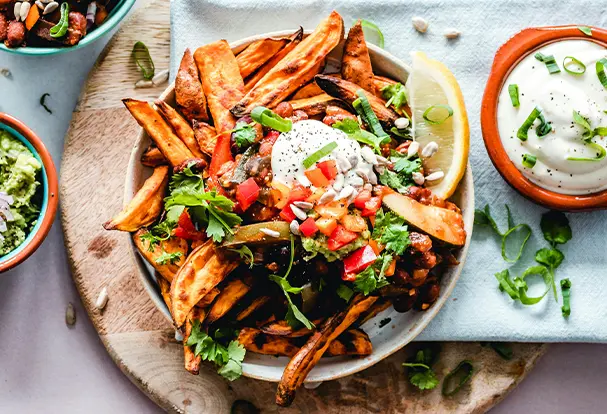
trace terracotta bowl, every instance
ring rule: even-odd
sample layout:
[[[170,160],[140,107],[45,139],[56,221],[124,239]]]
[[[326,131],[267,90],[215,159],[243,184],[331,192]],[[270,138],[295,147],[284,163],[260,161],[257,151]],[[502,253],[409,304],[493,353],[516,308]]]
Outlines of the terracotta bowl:
[[[508,156],[502,144],[498,129],[497,114],[498,99],[506,79],[517,64],[525,57],[544,45],[565,39],[569,40],[573,39],[591,41],[607,47],[607,30],[591,26],[593,36],[587,36],[576,26],[547,27],[529,28],[516,34],[500,47],[495,56],[493,64],[484,93],[481,110],[481,125],[483,137],[487,151],[491,160],[498,171],[509,184],[522,195],[534,202],[552,209],[571,211],[602,209],[607,207],[607,190],[587,195],[566,195],[547,190],[533,183],[522,174]]]
[[[308,376],[305,382],[310,383],[332,380],[353,374],[371,366],[397,351],[410,342],[420,333],[437,314],[453,290],[463,268],[472,233],[474,210],[474,190],[471,170],[469,166],[456,192],[451,199],[462,209],[467,237],[466,243],[456,254],[459,265],[450,268],[443,274],[439,298],[431,308],[424,312],[416,312],[398,313],[391,307],[364,324],[363,328],[373,343],[373,354],[363,358],[338,357],[321,359]],[[276,358],[272,356],[248,353],[243,363],[243,376],[274,382],[278,382],[289,359],[285,357]],[[151,142],[147,134],[142,130],[132,151],[125,182],[125,202],[129,202],[151,172],[150,168],[143,166],[140,161],[142,154]],[[411,69],[402,61],[379,48],[369,44],[369,51],[375,73],[397,79],[404,84]],[[157,307],[172,324],[171,316],[160,294],[153,268],[141,258],[135,246],[131,242],[133,255],[139,270],[140,279]],[[251,43],[262,38],[285,36],[290,34],[295,30],[286,32],[276,32],[250,37],[231,44],[234,53],[238,53]],[[338,68],[343,48],[343,42],[328,56],[327,67],[330,72]],[[172,105],[175,104],[174,84],[171,84],[159,98]],[[385,318],[390,318],[390,323],[381,328],[379,322]]]
[[[35,252],[47,235],[54,221],[58,204],[58,181],[55,166],[49,153],[41,140],[33,131],[20,121],[9,115],[0,112],[0,130],[6,130],[25,145],[43,165],[40,178],[42,195],[42,203],[37,223],[24,242],[13,251],[4,256],[0,256],[0,273],[11,269],[24,261]]]

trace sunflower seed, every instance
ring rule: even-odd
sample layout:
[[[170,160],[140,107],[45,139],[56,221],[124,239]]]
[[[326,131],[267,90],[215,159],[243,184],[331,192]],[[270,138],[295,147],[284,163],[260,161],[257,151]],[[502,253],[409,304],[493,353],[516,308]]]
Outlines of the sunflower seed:
[[[168,81],[169,77],[169,70],[167,69],[160,72],[159,72],[152,78],[152,82],[154,86],[157,86],[162,84]]]
[[[347,203],[348,205],[354,202],[359,193],[356,189],[353,189],[353,191],[349,198],[348,197]]]
[[[389,164],[390,163],[388,159],[382,156],[378,156],[380,155],[376,156],[377,162],[378,160],[378,165],[380,165],[384,166]]]
[[[417,16],[412,18],[412,22],[414,27],[417,31],[421,33],[425,33],[427,31],[429,24],[424,18]]]
[[[16,21],[19,21],[20,19],[20,11],[22,6],[22,2],[16,2],[14,5],[14,6],[13,10]]]
[[[350,170],[352,167],[351,163],[344,156],[340,154],[338,154],[336,158],[337,158],[337,164],[341,173],[344,173]]]
[[[413,180],[416,184],[420,186],[424,184],[425,180],[424,175],[419,172],[413,172],[412,175]]]
[[[71,302],[69,302],[66,309],[65,320],[66,324],[69,326],[74,326],[76,322],[76,312],[74,306]]]
[[[373,171],[370,171],[369,175],[368,173],[369,183],[371,183],[372,185],[376,185],[378,182],[377,177],[374,173]]]
[[[36,0],[35,5],[39,8],[43,10],[45,7],[45,5],[43,4],[41,0]]]
[[[431,141],[423,148],[421,154],[423,158],[429,158],[431,157],[438,151],[439,147],[437,143],[433,141]]]
[[[337,194],[333,189],[329,189],[321,196],[318,202],[318,204],[325,204],[330,202],[334,200]]]
[[[364,146],[361,150],[361,155],[364,160],[368,163],[375,165],[377,165],[378,162],[376,156],[373,151],[370,147]]]
[[[40,0],[43,4],[47,4],[52,2],[55,0]]]
[[[366,170],[362,168],[357,168],[355,171],[356,174],[366,182],[369,181],[368,175]]]
[[[364,180],[361,177],[355,176],[348,179],[348,184],[356,188],[362,188],[364,184]]]
[[[357,156],[353,154],[348,157],[348,160],[352,167],[350,168],[355,168],[358,164],[359,160]]]
[[[300,235],[299,224],[297,221],[298,220],[293,220],[290,224],[290,231],[295,235]]]
[[[448,39],[454,39],[458,38],[461,34],[461,33],[459,30],[452,28],[450,29],[449,29],[444,32],[444,36]]]
[[[298,219],[302,220],[303,221],[307,219],[307,215],[305,211],[304,211],[295,205],[293,204],[290,206],[292,211]]]
[[[413,141],[409,146],[408,150],[407,151],[407,158],[410,158],[418,154],[420,146],[419,142],[415,141]]]
[[[444,173],[441,171],[438,171],[434,172],[425,177],[425,180],[428,181],[434,181],[442,179],[444,177]]]
[[[348,185],[342,189],[339,194],[336,198],[336,200],[340,200],[349,198],[352,194],[355,188],[350,185]]]
[[[344,185],[345,179],[344,175],[340,173],[340,174],[337,175],[333,184],[333,188],[336,192],[341,191]]]
[[[294,204],[294,205],[305,211],[307,211],[313,208],[313,204],[309,202],[303,201],[296,201],[292,203]]]
[[[182,332],[178,330],[176,330],[175,333],[175,340],[179,342],[183,341],[184,338]]]
[[[55,1],[50,1],[45,7],[43,13],[44,16],[53,12],[58,8],[59,4]]]
[[[20,8],[20,16],[22,21],[25,21],[29,13],[31,6],[31,4],[27,2],[23,2]]]
[[[101,291],[95,303],[95,307],[100,311],[102,311],[105,307],[108,301],[109,295],[108,297],[108,292],[106,287],[104,287]]]
[[[150,88],[154,86],[152,82],[153,81],[142,79],[135,83],[135,88]]]
[[[401,117],[397,119],[396,119],[394,123],[397,129],[406,129],[409,125],[409,119],[408,119],[405,117]]]
[[[12,77],[12,73],[11,73],[10,69],[6,68],[0,68],[0,75],[6,77],[6,78],[10,78]]]
[[[276,238],[280,237],[280,233],[277,231],[266,228],[261,228],[259,231],[270,237]]]

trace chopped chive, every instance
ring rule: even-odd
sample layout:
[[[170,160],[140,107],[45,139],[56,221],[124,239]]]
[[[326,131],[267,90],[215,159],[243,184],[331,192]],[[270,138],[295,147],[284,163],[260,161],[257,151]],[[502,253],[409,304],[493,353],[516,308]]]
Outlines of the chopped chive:
[[[510,84],[508,87],[508,91],[510,96],[513,107],[518,107],[520,106],[518,85],[516,84]]]
[[[607,65],[607,58],[602,58],[596,62],[596,72],[599,79],[599,80],[603,86],[603,87],[607,89],[607,73],[605,72],[605,68]]]
[[[383,129],[381,125],[366,96],[365,92],[361,89],[357,90],[358,99],[355,100],[352,105],[356,111],[365,121],[368,125],[371,130],[377,137],[381,138],[385,141],[389,141],[389,136]]]
[[[464,360],[459,363],[455,369],[448,373],[443,380],[442,391],[443,396],[452,396],[458,393],[462,389],[464,385],[470,381],[474,372],[473,366],[471,362],[467,360]]]
[[[305,159],[303,160],[303,164],[306,169],[309,168],[321,159],[330,153],[337,148],[338,144],[334,141],[324,146],[320,149],[316,151]]]
[[[541,111],[538,107],[535,107],[527,118],[517,132],[517,137],[522,141],[526,141],[528,138],[528,131],[533,125],[536,119],[540,119],[540,125],[536,129],[536,133],[538,137],[542,137],[546,135],[552,131],[552,127],[545,119]]]
[[[563,67],[566,72],[573,75],[580,75],[586,72],[586,65],[585,67],[584,63],[572,56],[568,56],[564,58],[563,63]],[[568,66],[572,66],[570,65],[576,65],[573,70],[568,68]],[[577,66],[577,70],[575,70],[576,68]]]
[[[585,145],[597,151],[596,156],[595,158],[581,157],[568,157],[567,160],[574,161],[591,161],[591,162],[603,160],[607,154],[607,152],[604,147],[598,144],[591,141],[587,141]]]
[[[69,5],[66,1],[65,3],[61,4],[60,13],[60,19],[57,24],[50,28],[49,35],[53,38],[59,38],[63,36],[67,33],[69,26],[69,15],[70,9]]]
[[[560,281],[561,289],[563,300],[562,313],[563,317],[569,317],[571,312],[570,303],[570,297],[571,281],[568,279],[564,279]]]
[[[436,104],[438,105],[433,105],[426,109],[423,115],[423,119],[427,122],[434,125],[438,125],[444,122],[454,114],[453,109],[449,105],[443,104]],[[443,109],[448,111],[441,116],[436,113],[438,109]],[[433,112],[440,117],[432,118],[430,117]],[[441,112],[443,111],[438,111]]]
[[[588,36],[592,36],[592,29],[590,27],[584,26],[578,26],[578,29],[583,33]]]
[[[540,52],[537,52],[534,57],[541,62],[543,62],[546,66],[550,74],[558,73],[560,72],[560,68],[559,68],[553,55],[547,55],[549,56],[544,55]]]
[[[147,80],[151,80],[154,76],[155,72],[155,67],[149,51],[146,45],[142,41],[137,41],[133,47],[132,54],[136,64],[142,71],[143,78]]]
[[[537,159],[537,157],[530,154],[523,154],[522,159],[522,164],[526,167],[531,169],[532,168],[535,166]]]
[[[262,106],[259,106],[252,109],[250,116],[256,122],[262,125],[281,132],[289,132],[292,127],[292,120],[283,118],[269,109]]]
[[[377,25],[365,19],[361,19],[361,26],[366,37],[372,33],[376,35],[377,39],[377,46],[383,49],[384,47],[384,38],[383,34]]]

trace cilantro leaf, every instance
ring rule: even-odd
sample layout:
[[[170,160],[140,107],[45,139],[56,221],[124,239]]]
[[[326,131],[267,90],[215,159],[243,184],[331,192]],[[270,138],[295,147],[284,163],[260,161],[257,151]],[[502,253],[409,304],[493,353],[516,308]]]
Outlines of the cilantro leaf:
[[[239,378],[242,374],[242,362],[244,359],[246,352],[246,348],[236,340],[232,340],[229,344],[227,348],[228,360],[225,365],[218,369],[218,373],[230,381],[233,381]]]
[[[401,156],[397,157],[392,156],[391,159],[395,161],[394,165],[394,169],[396,172],[405,174],[409,176],[414,172],[419,171],[421,167],[421,160],[418,158],[411,160],[406,157]]]
[[[552,270],[558,268],[564,259],[563,253],[556,249],[542,248],[536,252],[535,259],[538,263],[542,264]]]
[[[392,105],[397,112],[402,113],[404,107],[408,100],[407,92],[405,87],[400,82],[395,84],[386,86],[381,89],[382,95],[387,101],[385,105],[387,107]]]
[[[434,389],[438,384],[438,380],[433,370],[429,369],[425,371],[415,373],[409,377],[409,381],[420,390],[427,390]]]
[[[556,246],[558,244],[564,244],[572,238],[572,231],[567,218],[562,212],[554,211],[550,211],[543,214],[541,219],[540,226],[543,233],[544,237],[552,246]]]
[[[170,221],[168,219],[149,229],[149,231],[141,235],[140,238],[142,242],[149,242],[148,251],[152,252],[155,250],[155,246],[159,245],[163,241],[168,240],[171,236],[173,231],[177,225],[175,221]]]
[[[169,253],[165,251],[163,251],[161,255],[157,258],[155,260],[156,263],[162,265],[170,264],[174,264],[183,256],[183,252],[175,252]]]
[[[338,129],[346,133],[350,138],[367,145],[371,146],[377,153],[381,153],[380,145],[389,140],[389,136],[382,137],[378,137],[372,133],[361,128],[360,124],[354,119],[347,118],[332,125],[333,128]]]
[[[346,285],[345,284],[341,284],[337,287],[336,291],[337,295],[342,299],[347,302],[349,302],[354,293],[354,291]]]
[[[256,138],[256,131],[253,126],[243,121],[236,122],[236,127],[232,132],[235,142],[239,148],[244,148],[248,147],[255,142]]]
[[[419,172],[422,166],[420,158],[410,159],[404,154],[393,151],[391,151],[390,161],[394,163],[394,171],[387,169],[380,175],[379,179],[381,183],[394,189],[403,194],[410,186],[414,185],[412,174],[415,172]]]
[[[227,249],[229,250],[238,253],[239,257],[244,260],[247,264],[248,263],[250,268],[253,268],[254,264],[254,256],[252,252],[248,246],[244,245],[237,249]]]
[[[403,193],[407,191],[408,186],[404,185],[401,180],[398,174],[386,168],[384,172],[380,174],[379,179],[380,183],[393,189],[399,192],[399,193]]]
[[[403,366],[408,368],[408,375],[410,383],[421,390],[426,390],[435,388],[438,384],[438,380],[435,373],[431,368],[431,365],[435,362],[436,356],[429,347],[418,351],[414,358],[402,364]]]
[[[354,290],[362,293],[367,296],[374,291],[389,284],[384,275],[385,269],[389,266],[392,256],[388,255],[384,255],[377,258],[373,265],[370,266],[361,272],[357,274],[354,283]]]
[[[390,212],[384,214],[381,208],[376,215],[375,225],[372,236],[374,239],[385,245],[386,250],[397,255],[402,255],[411,244],[409,236],[408,227],[404,225],[405,221],[403,218],[394,213]]]

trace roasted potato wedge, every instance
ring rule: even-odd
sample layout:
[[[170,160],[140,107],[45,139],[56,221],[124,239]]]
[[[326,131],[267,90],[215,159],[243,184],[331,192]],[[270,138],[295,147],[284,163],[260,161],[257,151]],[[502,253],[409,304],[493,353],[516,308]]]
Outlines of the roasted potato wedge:
[[[243,79],[254,73],[259,68],[263,65],[281,50],[289,41],[287,38],[265,38],[254,42],[249,45],[235,57],[242,77]]]
[[[203,245],[192,251],[174,278],[171,284],[171,311],[174,320],[177,327],[182,327],[188,314],[195,305],[216,286],[233,270],[237,267],[238,262],[230,261],[225,260],[216,250],[216,246],[210,240]]]
[[[163,211],[163,201],[165,196],[169,175],[169,166],[161,166],[154,169],[153,174],[145,181],[143,185],[128,204],[124,208],[120,213],[102,225],[107,230],[117,230],[130,232],[134,232],[141,228],[154,223]]]
[[[397,83],[397,81],[391,79],[383,76],[379,76],[375,75],[374,78],[373,82],[374,84],[374,88],[378,91],[379,95],[377,96],[382,96],[381,91],[383,87],[393,85]]]
[[[155,103],[158,111],[173,129],[178,137],[181,139],[196,158],[202,158],[203,154],[194,135],[194,131],[188,122],[172,107],[162,100],[156,100]]]
[[[295,100],[287,101],[292,106],[293,110],[302,110],[310,117],[316,116],[325,113],[328,106],[331,105],[335,106],[341,104],[341,101],[327,94],[323,93],[322,94],[307,98]]]
[[[235,125],[236,119],[229,110],[244,97],[244,83],[235,57],[227,41],[222,40],[198,48],[193,56],[198,67],[209,110],[213,119],[216,133],[220,134],[232,130]]]
[[[197,321],[202,324],[205,318],[206,310],[196,307],[194,307],[190,312],[185,322],[183,339],[184,361],[185,369],[193,375],[198,375],[201,361],[201,357],[195,355],[194,351],[191,347],[186,345],[191,333],[193,321]]]
[[[278,385],[276,397],[276,404],[285,407],[290,405],[293,401],[296,391],[303,383],[305,378],[329,347],[331,342],[343,333],[353,323],[358,319],[360,315],[371,307],[378,298],[371,296],[366,297],[361,294],[357,294],[351,301],[346,309],[328,318],[289,362]]]
[[[161,277],[160,276],[157,280],[161,294],[165,303],[169,309],[171,309],[170,290],[170,282]]]
[[[288,38],[288,43],[277,53],[253,74],[249,78],[245,79],[245,92],[247,93],[274,67],[290,52],[297,46],[303,37],[303,28],[300,27],[295,33]]]
[[[217,140],[217,136],[215,128],[204,122],[196,121],[196,119],[193,123],[193,129],[196,140],[200,148],[203,152],[209,156],[212,156]]]
[[[334,77],[323,75],[316,75],[315,80],[319,87],[326,93],[345,102],[351,106],[354,101],[358,98],[357,92],[361,87],[351,82]],[[389,127],[393,126],[394,121],[400,116],[390,108],[385,107],[385,101],[370,93],[365,93],[366,96],[373,110],[382,124]]]
[[[204,121],[208,121],[209,117],[207,109],[207,102],[202,87],[197,68],[190,49],[186,49],[182,58],[179,69],[176,76],[175,83],[175,97],[178,107],[184,115],[190,122],[194,120]]]
[[[206,308],[210,306],[213,302],[215,299],[221,292],[217,287],[215,287],[204,296],[196,305],[198,307],[202,308]]]
[[[296,330],[291,327],[284,319],[279,321],[275,321],[269,324],[265,325],[260,328],[261,331],[269,335],[276,336],[281,336],[293,338],[309,335],[313,332],[305,327]],[[315,326],[319,326],[323,320],[321,319],[317,319],[312,321]]]
[[[176,166],[189,159],[195,157],[185,144],[172,130],[171,128],[163,119],[147,102],[130,99],[123,99],[124,104],[139,124],[143,127],[159,149],[172,166]]]
[[[271,296],[258,296],[247,306],[241,311],[237,314],[236,319],[237,321],[241,321],[249,317],[255,312],[261,308],[271,300]]]
[[[141,254],[158,272],[165,279],[171,283],[172,279],[186,259],[188,251],[188,244],[186,240],[179,238],[173,237],[167,240],[160,242],[160,244],[151,248],[148,240],[142,239],[142,235],[148,233],[148,229],[139,229],[133,236],[133,241]],[[173,262],[167,262],[163,265],[157,261],[165,253],[180,253],[181,255]]]
[[[236,278],[229,281],[213,303],[206,318],[206,323],[210,325],[215,322],[229,312],[237,303],[241,299],[250,291],[253,285],[253,278],[249,275],[242,278]]]
[[[360,19],[350,29],[344,45],[344,50],[342,58],[341,74],[343,79],[353,83],[370,92],[381,97],[381,91],[376,91],[373,80],[374,76],[370,58]]]
[[[313,81],[300,88],[292,97],[293,100],[307,98],[318,95],[325,92],[317,85],[315,81]],[[396,84],[397,82],[391,79],[381,76],[375,75],[373,78],[373,87],[376,92],[377,90],[376,96],[382,97],[381,93],[381,89],[386,86]],[[342,78],[341,73],[328,73],[324,75],[335,77],[338,78]]]
[[[156,167],[162,165],[167,165],[168,163],[164,156],[157,147],[150,146],[144,153],[141,158],[141,163],[146,166],[151,167]]]
[[[329,53],[343,39],[343,21],[340,15],[335,11],[319,24],[315,31],[303,40],[260,80],[231,110],[235,116],[240,117],[249,113],[256,106],[274,107],[284,100],[296,90],[311,80],[319,70],[319,66]]]

